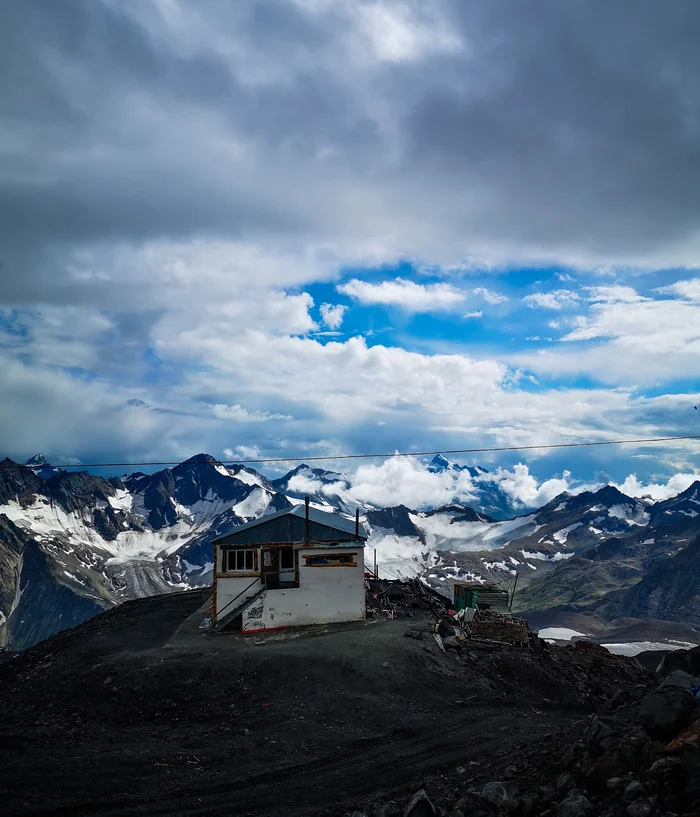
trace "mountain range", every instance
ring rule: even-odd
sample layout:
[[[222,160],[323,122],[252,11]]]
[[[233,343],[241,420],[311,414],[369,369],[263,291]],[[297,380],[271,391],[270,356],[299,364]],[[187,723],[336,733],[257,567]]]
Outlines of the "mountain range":
[[[700,623],[700,481],[675,497],[655,503],[627,496],[611,485],[577,494],[563,493],[540,508],[520,516],[485,468],[454,464],[438,454],[428,468],[434,472],[468,470],[473,488],[467,500],[458,497],[442,507],[416,510],[400,504],[389,508],[357,503],[350,476],[302,464],[276,480],[242,464],[227,467],[209,455],[200,454],[178,465],[152,474],[137,473],[106,479],[84,471],[68,471],[53,467],[39,454],[22,466],[6,458],[0,466],[0,647],[23,649],[126,599],[209,585],[212,567],[211,540],[234,526],[303,501],[307,494],[316,507],[351,515],[357,507],[371,532],[366,562],[371,563],[375,550],[381,575],[399,578],[419,575],[432,586],[448,595],[455,580],[500,581],[517,588],[514,610],[586,612],[611,619],[634,616]]]

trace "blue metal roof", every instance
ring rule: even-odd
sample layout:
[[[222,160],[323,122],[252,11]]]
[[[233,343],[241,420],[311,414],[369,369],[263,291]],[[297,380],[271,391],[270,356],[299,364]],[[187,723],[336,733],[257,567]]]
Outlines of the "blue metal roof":
[[[290,508],[263,516],[233,528],[230,532],[214,540],[214,544],[232,544],[299,543],[306,540],[306,508],[303,503]],[[349,519],[337,513],[330,513],[309,507],[309,541],[314,542],[342,542],[357,541],[355,534],[355,520]],[[363,524],[359,525],[359,540],[364,541],[369,536]]]

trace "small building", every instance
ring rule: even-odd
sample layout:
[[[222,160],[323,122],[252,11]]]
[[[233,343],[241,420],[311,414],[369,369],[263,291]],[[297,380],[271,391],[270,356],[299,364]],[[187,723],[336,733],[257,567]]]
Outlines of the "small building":
[[[453,601],[455,612],[463,609],[476,608],[484,610],[489,609],[501,613],[509,613],[510,600],[508,592],[499,585],[456,582],[453,587],[454,592]]]
[[[361,620],[365,618],[364,550],[367,534],[357,514],[355,520],[309,507],[308,498],[306,503],[250,521],[235,528],[213,541],[214,555],[212,606],[212,625],[215,630],[233,629],[246,633],[303,625]]]

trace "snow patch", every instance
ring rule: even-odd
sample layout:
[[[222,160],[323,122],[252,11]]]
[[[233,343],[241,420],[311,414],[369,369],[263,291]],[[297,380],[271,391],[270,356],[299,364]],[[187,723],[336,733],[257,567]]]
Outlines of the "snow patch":
[[[586,637],[584,634],[569,628],[553,627],[545,628],[538,631],[538,636],[546,640],[564,641],[568,641],[575,637]]]
[[[554,533],[553,536],[554,540],[561,544],[565,544],[567,540],[569,534],[573,531],[583,526],[584,523],[578,522],[569,526]]]
[[[691,649],[697,646],[696,644],[687,642],[658,642],[643,641],[639,642],[619,643],[601,644],[613,654],[632,657],[646,651],[669,651]]]

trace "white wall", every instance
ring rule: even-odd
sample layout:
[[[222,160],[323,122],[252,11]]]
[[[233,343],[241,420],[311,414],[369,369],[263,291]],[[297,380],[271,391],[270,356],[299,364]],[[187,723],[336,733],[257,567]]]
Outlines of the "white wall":
[[[260,579],[250,576],[245,577],[231,578],[218,577],[216,598],[217,617],[222,610],[225,616],[247,598],[257,593],[261,586]],[[251,587],[245,592],[241,594],[239,599],[229,606],[224,611],[224,607],[251,583],[253,583]]]
[[[304,548],[299,550],[299,568],[300,586],[296,588],[268,590],[243,613],[243,630],[248,631],[290,626],[361,620],[365,618],[365,596],[363,548],[351,544],[346,547],[330,548]],[[307,567],[303,556],[317,554],[328,555],[336,550],[342,553],[354,553],[356,566],[325,566]]]

